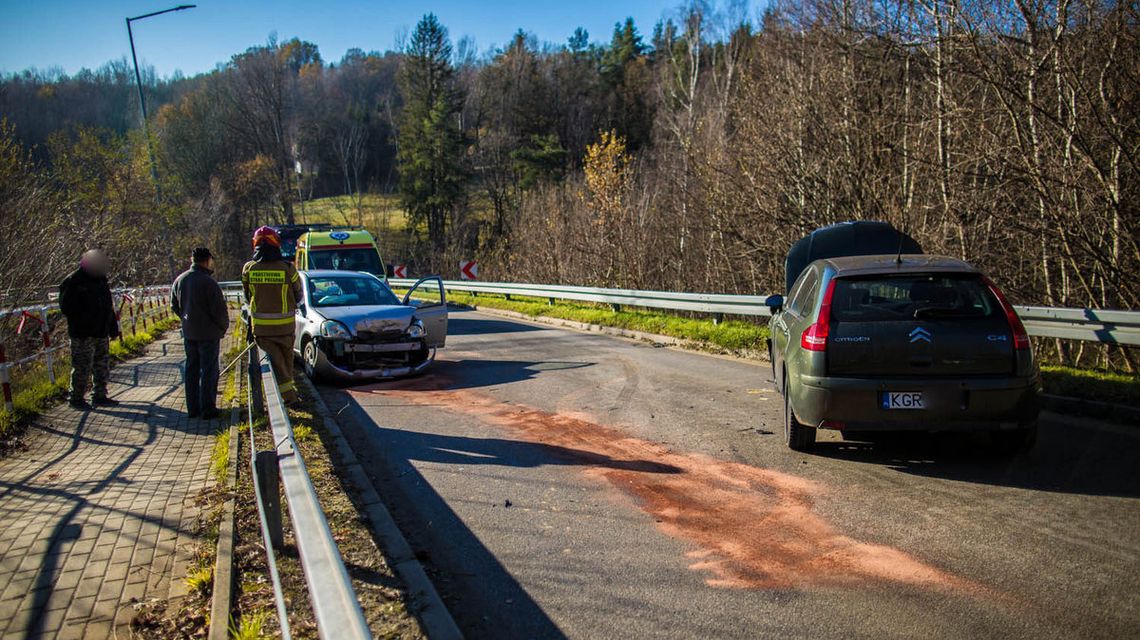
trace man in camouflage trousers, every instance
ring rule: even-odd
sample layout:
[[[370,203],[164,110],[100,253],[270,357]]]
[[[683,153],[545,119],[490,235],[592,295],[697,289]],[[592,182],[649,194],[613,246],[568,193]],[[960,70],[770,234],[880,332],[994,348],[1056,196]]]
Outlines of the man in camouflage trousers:
[[[89,381],[93,381],[92,402],[96,405],[111,406],[119,403],[108,397],[107,385],[110,372],[109,340],[121,336],[107,276],[109,261],[102,251],[94,249],[83,253],[78,269],[64,279],[60,286],[60,308],[67,321],[71,347],[71,360],[72,366],[69,402],[72,407],[79,410],[90,410],[91,406],[86,399]]]

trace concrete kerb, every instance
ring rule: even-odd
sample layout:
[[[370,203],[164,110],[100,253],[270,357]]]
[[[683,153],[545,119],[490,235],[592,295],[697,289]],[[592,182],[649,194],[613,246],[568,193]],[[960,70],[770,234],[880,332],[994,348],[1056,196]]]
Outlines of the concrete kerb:
[[[340,428],[339,424],[314,385],[305,377],[297,376],[313,399],[316,412],[320,417],[339,458],[339,467],[358,494],[376,540],[384,551],[390,564],[404,582],[416,606],[415,610],[427,636],[435,640],[462,639],[462,634],[431,581],[372,484]]]
[[[219,527],[213,581],[213,587],[209,625],[209,640],[227,640],[229,636],[229,624],[233,601],[235,581],[234,566],[235,510],[238,461],[239,422],[241,414],[240,407],[234,406],[231,411],[231,417],[229,429],[229,446],[226,485],[227,496],[223,506],[223,513]]]
[[[1140,408],[1124,405],[1051,394],[1043,394],[1042,399],[1043,408],[1056,412],[1090,417],[1133,425],[1140,424]]]
[[[227,640],[229,636],[229,625],[234,598],[235,582],[234,561],[236,492],[239,463],[239,444],[242,413],[240,387],[245,378],[239,365],[239,371],[235,372],[239,391],[233,403],[229,421],[228,462],[225,484],[226,498],[218,531],[208,636],[208,640]]]

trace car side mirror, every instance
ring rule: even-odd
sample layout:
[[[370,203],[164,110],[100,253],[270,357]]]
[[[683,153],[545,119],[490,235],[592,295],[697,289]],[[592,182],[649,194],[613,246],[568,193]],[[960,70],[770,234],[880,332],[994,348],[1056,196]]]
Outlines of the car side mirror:
[[[770,310],[774,314],[782,310],[784,303],[784,296],[777,294],[766,297],[765,304]]]

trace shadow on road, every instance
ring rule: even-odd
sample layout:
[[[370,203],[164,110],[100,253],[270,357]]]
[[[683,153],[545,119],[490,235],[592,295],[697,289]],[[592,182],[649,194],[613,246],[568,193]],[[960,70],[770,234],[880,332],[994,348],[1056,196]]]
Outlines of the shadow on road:
[[[421,560],[426,564],[439,592],[466,637],[486,637],[560,639],[566,637],[549,616],[467,526],[415,467],[412,460],[432,460],[469,465],[483,463],[503,464],[507,456],[527,457],[535,464],[568,464],[571,453],[537,445],[509,451],[508,446],[526,444],[503,441],[478,441],[468,438],[447,438],[378,427],[356,402],[346,402],[345,395],[338,394],[331,407],[344,422],[346,436],[368,469],[371,479]]]
[[[1042,420],[1037,446],[1029,453],[1011,457],[994,452],[985,434],[883,434],[869,438],[870,442],[819,442],[813,452],[824,457],[885,466],[901,472],[920,476],[1053,492],[1130,497],[1140,497],[1140,430],[1118,425],[1090,425],[1060,417]]]
[[[458,312],[451,310],[449,314],[448,331],[448,336],[467,335],[478,335],[525,332],[543,331],[544,328],[520,322],[508,321],[474,317],[465,314],[471,311]]]
[[[492,386],[529,380],[546,371],[576,369],[594,366],[594,362],[556,361],[485,360],[465,359],[461,360],[438,359],[424,375],[417,377],[377,382],[351,387],[356,391],[412,390],[427,391],[458,390]]]
[[[404,452],[406,459],[445,464],[474,465],[495,465],[526,468],[550,465],[580,465],[638,472],[671,474],[681,472],[677,467],[645,460],[620,460],[588,451],[533,442],[495,438],[474,438],[459,436],[449,436],[398,429],[388,429],[377,426],[375,435],[393,449]]]

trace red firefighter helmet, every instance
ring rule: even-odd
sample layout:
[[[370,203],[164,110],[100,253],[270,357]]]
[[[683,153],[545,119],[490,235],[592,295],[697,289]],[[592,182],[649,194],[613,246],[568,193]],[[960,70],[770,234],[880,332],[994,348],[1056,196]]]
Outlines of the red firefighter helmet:
[[[265,243],[280,248],[281,244],[281,238],[277,231],[271,227],[267,226],[262,226],[255,231],[253,235],[252,242],[255,249],[260,244]]]

